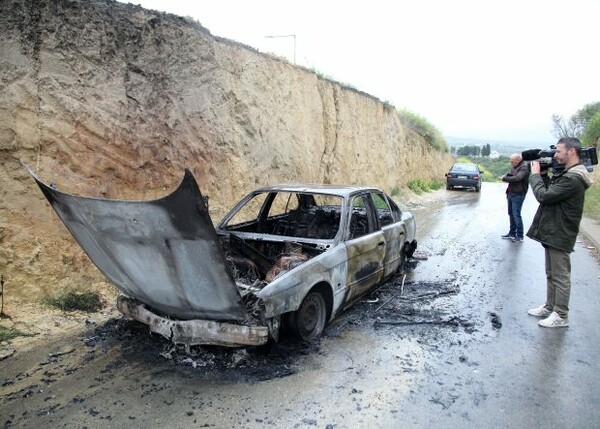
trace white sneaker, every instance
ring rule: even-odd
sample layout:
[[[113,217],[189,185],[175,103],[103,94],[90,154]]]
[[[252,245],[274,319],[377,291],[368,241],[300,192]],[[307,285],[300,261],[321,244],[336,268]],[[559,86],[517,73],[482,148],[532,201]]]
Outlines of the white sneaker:
[[[567,318],[562,318],[557,312],[552,312],[548,317],[538,322],[539,326],[550,328],[567,327],[569,326],[569,322]]]
[[[553,311],[547,308],[546,308],[545,304],[539,307],[531,309],[528,310],[528,314],[537,317],[541,317],[545,318],[549,316],[552,312]]]

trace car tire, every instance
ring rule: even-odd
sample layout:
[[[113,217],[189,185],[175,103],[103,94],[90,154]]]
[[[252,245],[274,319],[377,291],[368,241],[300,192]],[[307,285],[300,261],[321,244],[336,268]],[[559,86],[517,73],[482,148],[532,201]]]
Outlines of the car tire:
[[[446,186],[446,190],[453,190],[453,186],[447,184]]]
[[[481,185],[478,185],[475,190],[477,191],[475,192],[480,192],[481,188]]]
[[[320,337],[325,326],[327,314],[326,302],[322,294],[318,291],[312,290],[305,297],[297,311],[288,313],[287,322],[287,328],[297,337],[304,341],[309,342],[316,340]]]
[[[405,243],[400,252],[400,258],[399,256],[400,261],[398,267],[396,271],[397,274],[401,274],[404,273],[408,259],[412,258],[417,247],[417,243],[415,239],[412,243]]]
[[[396,271],[397,274],[403,274],[405,269],[407,259],[406,252],[403,248],[400,252],[400,261],[398,267]]]

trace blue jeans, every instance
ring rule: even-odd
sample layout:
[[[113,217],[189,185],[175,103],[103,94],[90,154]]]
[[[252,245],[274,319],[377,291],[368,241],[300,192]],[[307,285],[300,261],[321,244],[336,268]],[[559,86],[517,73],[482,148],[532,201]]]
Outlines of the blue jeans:
[[[507,194],[508,208],[508,213],[510,222],[510,226],[509,235],[521,238],[524,236],[523,223],[521,215],[521,211],[525,196],[524,194]]]

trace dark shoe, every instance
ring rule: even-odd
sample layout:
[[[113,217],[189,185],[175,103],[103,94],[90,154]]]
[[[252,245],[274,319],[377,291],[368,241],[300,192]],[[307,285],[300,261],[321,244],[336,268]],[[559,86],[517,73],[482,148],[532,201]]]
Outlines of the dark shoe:
[[[501,238],[504,239],[513,239],[515,236],[509,233],[505,235],[501,235]]]
[[[512,241],[515,242],[523,242],[524,240],[524,238],[522,237],[512,237]]]

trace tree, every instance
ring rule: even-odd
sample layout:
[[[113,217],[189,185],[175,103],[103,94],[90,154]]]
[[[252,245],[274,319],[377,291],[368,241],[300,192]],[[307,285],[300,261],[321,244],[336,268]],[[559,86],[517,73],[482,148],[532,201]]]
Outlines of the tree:
[[[600,142],[600,111],[587,121],[587,122],[584,130],[582,134],[581,139],[582,145],[588,147],[593,146],[597,146]]]
[[[481,150],[480,146],[474,145],[465,145],[456,149],[456,154],[460,156],[479,156],[481,151]]]
[[[586,105],[576,113],[573,117],[576,122],[581,123],[584,129],[587,124],[596,114],[600,112],[600,102],[591,103]]]
[[[491,146],[489,143],[484,145],[481,151],[481,155],[484,157],[486,157],[490,155],[491,153]]]
[[[556,114],[552,115],[553,129],[553,133],[557,138],[566,137],[571,137],[582,138],[585,133],[586,128],[589,122],[594,118],[596,114],[600,112],[600,102],[595,102],[586,105],[580,109],[567,121],[560,115]]]
[[[563,137],[578,137],[576,126],[572,121],[572,119],[567,122],[562,116],[557,114],[552,114],[553,129],[553,133],[555,137],[559,139]]]

